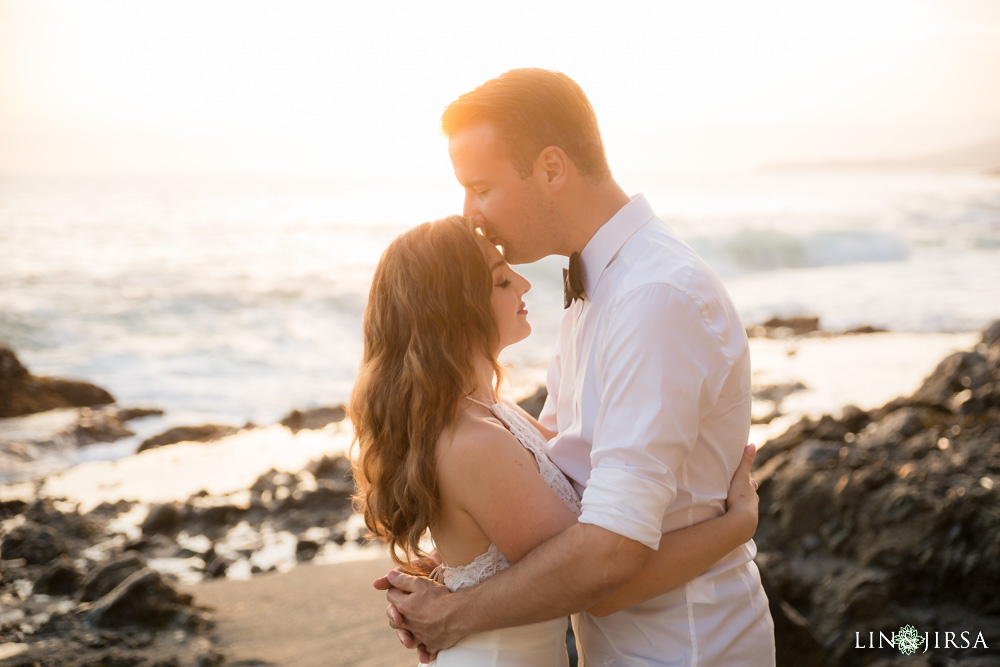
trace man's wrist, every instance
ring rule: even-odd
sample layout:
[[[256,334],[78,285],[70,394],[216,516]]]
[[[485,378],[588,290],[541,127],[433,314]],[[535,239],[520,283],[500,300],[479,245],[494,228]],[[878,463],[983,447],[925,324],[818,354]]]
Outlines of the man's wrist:
[[[449,596],[449,603],[445,620],[449,633],[456,641],[468,635],[485,630],[481,613],[477,609],[476,602],[479,595],[479,586],[473,587],[459,590]]]

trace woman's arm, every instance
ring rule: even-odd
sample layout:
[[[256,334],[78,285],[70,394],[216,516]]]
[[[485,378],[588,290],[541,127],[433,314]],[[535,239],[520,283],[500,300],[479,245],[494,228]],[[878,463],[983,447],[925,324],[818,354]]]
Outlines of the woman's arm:
[[[637,576],[586,611],[596,616],[606,616],[674,589],[694,579],[731,551],[752,538],[756,528],[758,501],[755,482],[751,479],[750,472],[755,453],[754,445],[750,445],[744,451],[743,458],[732,479],[727,500],[727,513],[717,518],[663,535],[657,551],[651,555]]]

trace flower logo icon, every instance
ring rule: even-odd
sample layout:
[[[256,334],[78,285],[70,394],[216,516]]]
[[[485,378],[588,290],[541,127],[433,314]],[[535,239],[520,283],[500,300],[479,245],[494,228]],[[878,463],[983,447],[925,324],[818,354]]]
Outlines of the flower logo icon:
[[[907,655],[913,654],[925,640],[912,625],[907,625],[900,628],[896,636],[896,645],[900,652]]]

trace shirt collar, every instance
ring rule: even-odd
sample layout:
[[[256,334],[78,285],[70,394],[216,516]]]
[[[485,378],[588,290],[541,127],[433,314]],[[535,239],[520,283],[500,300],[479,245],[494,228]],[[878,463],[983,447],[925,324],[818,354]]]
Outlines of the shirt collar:
[[[602,225],[586,245],[581,254],[585,292],[588,298],[592,296],[606,267],[610,264],[626,241],[655,215],[644,195],[640,194],[633,197],[630,202],[617,211],[615,215]]]

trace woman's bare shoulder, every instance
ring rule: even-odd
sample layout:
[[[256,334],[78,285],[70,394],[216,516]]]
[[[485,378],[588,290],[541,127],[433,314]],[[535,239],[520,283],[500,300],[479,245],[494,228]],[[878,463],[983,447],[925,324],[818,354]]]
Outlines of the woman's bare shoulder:
[[[477,409],[460,410],[454,425],[443,432],[437,446],[438,464],[439,469],[443,474],[455,467],[467,472],[469,465],[486,463],[498,456],[521,456],[527,453],[512,433],[493,415]]]

